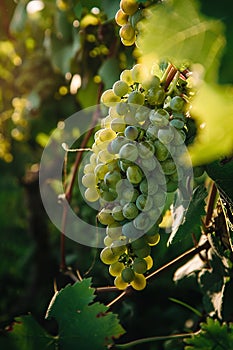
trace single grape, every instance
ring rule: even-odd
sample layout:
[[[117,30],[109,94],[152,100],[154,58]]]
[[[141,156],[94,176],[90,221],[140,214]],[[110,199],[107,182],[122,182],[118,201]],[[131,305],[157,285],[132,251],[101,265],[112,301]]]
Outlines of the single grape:
[[[127,288],[128,287],[128,283],[124,282],[120,274],[118,277],[117,275],[115,279],[114,280],[114,284],[119,290],[123,290]]]
[[[193,168],[193,173],[195,178],[202,176],[204,174],[205,168],[202,166],[197,166]]]
[[[147,100],[150,105],[159,105],[163,104],[165,97],[165,92],[163,88],[161,88],[153,87],[149,89],[146,95]]]
[[[115,222],[113,223],[108,225],[106,230],[106,234],[112,239],[114,240],[119,239],[119,238],[122,234],[122,227],[119,223]]]
[[[101,224],[106,225],[107,225],[111,224],[115,222],[114,218],[113,218],[111,209],[105,208],[103,208],[97,215],[98,220]]]
[[[140,183],[141,182],[143,178],[143,174],[141,170],[137,165],[133,165],[128,167],[126,172],[127,178],[128,179],[130,183],[135,184],[135,185]]]
[[[108,152],[108,150],[103,150],[99,152],[97,158],[97,162],[100,163],[107,163],[113,160],[114,159],[114,155]]]
[[[125,204],[122,210],[124,217],[129,220],[133,220],[138,214],[138,210],[135,204],[131,202],[126,204]]]
[[[120,97],[115,95],[112,89],[110,89],[106,90],[102,95],[101,98],[101,102],[108,107],[110,107],[115,103],[119,102],[120,101]]]
[[[83,169],[84,174],[92,173],[94,170],[94,169],[93,165],[88,163],[88,165],[87,163],[84,167],[84,171]]]
[[[173,139],[174,137],[174,133],[172,129],[172,128],[167,127],[165,128],[159,129],[158,134],[158,138],[160,141],[161,142],[165,144],[166,145],[170,143]]]
[[[147,265],[147,270],[150,270],[152,268],[153,264],[153,260],[151,256],[149,255],[145,258],[143,259],[146,261]]]
[[[161,234],[157,233],[153,235],[146,235],[146,239],[148,244],[151,246],[157,245],[159,243],[160,239],[160,235]]]
[[[116,22],[119,26],[123,26],[123,25],[127,24],[128,20],[128,16],[124,11],[123,13],[122,9],[119,9],[116,14],[115,16],[115,20]]]
[[[147,231],[150,227],[151,225],[151,221],[149,217],[146,213],[141,213],[134,219],[133,224],[137,230]]]
[[[108,203],[108,202],[112,202],[116,200],[117,196],[117,193],[113,190],[109,189],[107,190],[100,190],[100,196],[102,200]]]
[[[115,138],[116,137],[116,133],[111,129],[105,128],[107,129],[104,129],[100,130],[99,135],[98,133],[98,137],[102,142],[106,141],[109,141]]]
[[[155,111],[154,110],[150,112],[149,118],[152,124],[162,127],[165,126],[167,126],[169,122],[169,114],[166,110],[162,109],[159,109]]]
[[[156,158],[160,161],[163,161],[167,159],[169,155],[169,152],[165,145],[160,141],[158,140],[156,140],[154,144],[155,148],[155,154]]]
[[[121,273],[124,267],[124,264],[118,261],[114,263],[109,266],[109,271],[110,275],[115,277],[121,275]]]
[[[128,15],[132,15],[137,11],[138,7],[138,2],[135,0],[121,0],[120,3],[120,9]]]
[[[87,188],[84,193],[84,195],[87,200],[87,201],[92,202],[94,202],[98,200],[100,196],[97,190],[93,188]]]
[[[135,276],[134,272],[131,267],[126,267],[122,270],[121,274],[122,280],[127,283],[129,283],[133,281],[134,280],[134,276]]]
[[[146,108],[145,110],[141,105],[136,112],[135,117],[136,121],[139,122],[143,122],[147,120],[148,120],[149,114],[149,110]]]
[[[101,261],[105,264],[109,264],[108,265],[118,261],[119,257],[118,255],[115,255],[110,247],[106,247],[101,251],[100,256]]]
[[[175,118],[171,120],[170,123],[171,126],[176,128],[177,129],[183,129],[184,125],[185,125],[184,121]]]
[[[82,178],[82,183],[85,187],[94,188],[96,187],[96,178],[94,174],[92,173],[87,173],[89,174],[85,174]]]
[[[122,198],[128,202],[135,202],[137,198],[139,195],[139,191],[130,184],[131,186],[129,187],[125,187],[125,188],[121,194]]]
[[[120,163],[120,167],[123,172],[126,172],[129,166],[131,166],[133,163],[131,161],[125,160],[121,160]]]
[[[103,163],[99,163],[94,169],[94,173],[96,178],[99,180],[103,180],[105,175],[108,171],[108,167],[107,165]]]
[[[122,234],[128,238],[133,239],[137,239],[143,234],[142,231],[137,230],[134,226],[132,222],[132,221],[125,223],[122,227]]]
[[[146,131],[146,134],[148,138],[152,140],[156,140],[158,135],[159,127],[155,125],[150,124]]]
[[[128,84],[124,81],[123,80],[119,80],[115,82],[113,86],[113,90],[114,94],[120,97],[121,97],[125,96],[128,92],[129,88]],[[122,30],[124,27],[126,26],[122,27]]]
[[[136,204],[137,208],[141,211],[147,211],[151,209],[153,205],[153,199],[149,196],[147,196],[143,194],[142,194],[137,197]]]
[[[131,143],[126,143],[128,144],[123,145],[120,150],[119,152],[119,156],[121,159],[128,160],[132,162],[135,162],[138,157],[138,150],[136,145]]]
[[[132,76],[132,71],[127,69],[125,70],[123,70],[120,75],[120,80],[121,80],[125,82],[130,86],[134,83]]]
[[[177,182],[174,182],[170,180],[168,181],[166,187],[167,185],[167,192],[169,193],[173,192],[177,190]]]
[[[185,103],[184,99],[183,98],[179,96],[176,96],[172,98],[170,102],[170,108],[175,111],[178,112],[183,110]]]
[[[104,243],[106,247],[110,247],[113,242],[113,240],[108,236],[107,235],[104,239]]]
[[[155,148],[152,142],[148,140],[149,141],[144,141],[139,143],[138,146],[138,151],[140,158],[147,159],[151,158],[153,155],[155,151]]]
[[[148,256],[148,254],[149,256],[151,252],[151,248],[148,244],[143,247],[139,249],[135,250],[134,251],[135,255],[140,258],[144,258]]]
[[[146,244],[147,245],[146,239],[144,234],[143,236],[137,239],[132,242],[131,241],[131,246],[133,250],[139,249],[143,248]]]
[[[107,185],[107,186],[112,188],[116,188],[116,184],[121,180],[121,174],[117,171],[111,171],[113,172],[109,172],[105,174],[104,181]]]
[[[141,258],[136,258],[133,263],[132,267],[134,271],[135,272],[139,274],[144,274],[147,270],[147,263],[145,259]]]
[[[163,174],[169,175],[174,173],[175,171],[176,173],[176,164],[175,164],[173,159],[169,158],[164,161],[160,163],[163,171],[165,173]]]
[[[123,136],[118,136],[113,140],[111,142],[111,149],[114,154],[118,154],[122,146],[128,143],[128,140]]]
[[[127,126],[125,130],[124,129],[124,133],[125,137],[131,140],[136,140],[138,136],[139,132],[138,133],[138,128],[135,126]]]
[[[159,89],[160,81],[159,77],[158,76],[154,76],[150,75],[146,77],[142,77],[141,84],[143,88],[143,89],[148,90],[151,88],[153,88],[155,90]]]
[[[140,83],[149,77],[149,73],[147,67],[145,65],[141,64],[135,64],[131,70],[132,74],[132,79],[133,77],[134,82],[139,83]]]
[[[112,217],[115,219],[113,220],[120,221],[121,221],[125,219],[122,211],[122,207],[119,205],[117,206],[115,206],[112,210]]]
[[[154,157],[152,157],[148,159],[142,159],[141,161],[141,165],[144,171],[148,171],[150,172],[156,168],[156,161]]]
[[[130,93],[128,97],[128,103],[136,104],[141,105],[143,105],[145,100],[145,96],[140,92],[138,91],[134,91]]]
[[[120,28],[119,33],[120,36],[122,40],[130,42],[131,41],[135,39],[135,31],[133,27],[132,27],[130,23],[128,23],[124,25]],[[119,97],[121,97],[125,95],[124,93],[122,96]],[[128,86],[127,87],[128,89]]]
[[[135,273],[134,280],[130,283],[131,285],[134,289],[139,291],[144,289],[146,286],[146,279],[144,275]]]
[[[115,255],[119,255],[119,256],[123,254],[126,250],[126,245],[124,245],[124,241],[118,240],[112,243],[110,247],[113,252]]]

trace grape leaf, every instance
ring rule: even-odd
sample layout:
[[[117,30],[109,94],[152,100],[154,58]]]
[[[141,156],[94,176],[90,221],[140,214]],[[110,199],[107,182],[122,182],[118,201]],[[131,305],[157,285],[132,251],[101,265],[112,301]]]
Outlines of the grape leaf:
[[[55,318],[58,323],[59,329],[59,347],[62,349],[76,350],[77,349],[87,350],[91,349],[100,350],[106,349],[108,345],[112,343],[112,338],[117,338],[125,332],[119,323],[116,315],[108,311],[108,308],[104,305],[97,302],[93,303],[94,295],[94,290],[91,286],[91,279],[85,279],[80,282],[77,282],[73,285],[68,285],[63,289],[55,294],[49,306],[47,313],[47,318]]]
[[[194,189],[193,195],[186,214],[182,224],[179,226],[178,230],[174,229],[174,227],[168,241],[168,244],[175,243],[179,242],[190,236],[191,233],[199,233],[200,229],[201,220],[201,216],[205,214],[205,209],[204,211],[205,203],[205,199],[207,195],[207,192],[204,186],[201,185]],[[173,216],[177,215],[173,212]],[[175,209],[179,211],[179,208]]]
[[[196,0],[168,0],[159,5],[155,5],[152,9],[148,17],[140,27],[140,31],[138,37],[137,44],[142,53],[142,61],[149,65],[162,60],[167,60],[178,66],[182,65],[185,62],[201,64],[205,69],[205,79],[216,80],[220,55],[225,44],[225,40],[223,34],[223,26],[221,22],[216,20],[208,19],[199,13]]]
[[[196,334],[189,338],[184,339],[184,342],[189,346],[185,346],[185,350],[224,350],[222,349],[228,350],[232,350],[233,338],[233,325],[229,323],[229,327],[226,323],[220,324],[219,320],[214,320],[209,317],[205,323],[201,323],[201,331],[197,334]]]
[[[8,327],[8,330],[5,335],[0,337],[0,348],[10,350],[43,350],[41,349],[53,350],[58,349],[56,345],[57,341],[56,339],[45,332],[45,331],[36,321],[31,315],[28,315],[15,318],[15,321],[12,326]]]
[[[117,59],[113,57],[114,58],[111,57],[104,61],[99,70],[98,73],[100,76],[103,83],[104,83],[105,89],[111,88],[115,81],[119,79],[120,72],[119,67],[119,63]]]
[[[233,148],[233,91],[228,87],[212,86],[206,83],[203,83],[192,102],[192,116],[196,119],[200,126],[197,136],[193,145],[189,147],[190,155],[194,165],[208,163],[217,159],[222,156],[231,156]]]

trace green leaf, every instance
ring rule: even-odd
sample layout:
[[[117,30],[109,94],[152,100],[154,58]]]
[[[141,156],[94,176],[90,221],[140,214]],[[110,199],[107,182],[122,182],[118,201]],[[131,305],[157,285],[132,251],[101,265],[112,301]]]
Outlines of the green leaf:
[[[180,66],[185,62],[202,64],[205,69],[206,78],[216,80],[216,74],[219,64],[219,58],[225,43],[223,32],[223,26],[221,22],[214,20],[207,19],[199,13],[196,0],[168,0],[159,5],[157,4],[152,8],[147,20],[143,24],[138,37],[137,43],[142,53],[144,62],[151,65],[155,62],[166,60],[170,61],[174,64]]]
[[[200,233],[201,216],[205,214],[205,209],[204,211],[205,203],[205,199],[207,195],[207,191],[203,185],[201,185],[194,189],[193,195],[186,214],[183,222],[179,227],[177,231],[175,230],[174,229],[170,236],[168,242],[168,244],[175,243],[179,242],[190,236],[191,233]],[[177,208],[178,211],[181,208]],[[173,213],[174,216],[177,213]]]
[[[23,0],[20,0],[17,5],[14,12],[13,17],[10,24],[10,31],[14,34],[18,34],[18,33],[23,31],[25,27],[25,23],[27,19],[27,13],[26,9],[27,1]]]
[[[15,321],[12,326],[9,327],[6,335],[0,337],[0,349],[15,350],[56,350],[57,348],[56,344],[57,340],[53,337],[46,333],[44,329],[39,325],[31,315],[28,315],[15,318]]]
[[[209,317],[205,323],[201,323],[201,329],[199,333],[194,335],[189,338],[183,340],[189,346],[185,346],[185,350],[224,350],[232,350],[233,338],[233,326],[231,323],[229,326],[224,323],[222,325],[218,320],[214,320]]]
[[[233,148],[233,94],[230,87],[214,86],[203,83],[192,102],[192,115],[197,121],[200,126],[197,136],[193,145],[189,147],[190,155],[194,165],[198,165],[208,163],[220,158],[222,156],[231,156]]]
[[[86,86],[82,86],[82,88],[78,90],[77,97],[78,101],[83,109],[84,108],[85,108],[96,105],[98,101],[97,102],[98,91],[97,93],[98,87],[98,86],[93,80],[89,80]]]
[[[54,317],[58,323],[59,329],[59,347],[62,349],[76,350],[77,349],[87,350],[91,349],[100,350],[106,349],[108,344],[112,344],[113,340],[125,332],[120,325],[116,315],[108,311],[108,308],[104,305],[97,302],[92,304],[94,297],[94,290],[91,286],[91,279],[85,279],[80,282],[76,282],[73,286],[69,285],[60,291],[56,293],[52,300],[48,309],[47,316],[49,318]]]
[[[111,88],[115,81],[120,79],[119,78],[120,72],[119,67],[119,63],[117,59],[113,57],[106,60],[101,66],[98,72],[104,84],[105,89]]]

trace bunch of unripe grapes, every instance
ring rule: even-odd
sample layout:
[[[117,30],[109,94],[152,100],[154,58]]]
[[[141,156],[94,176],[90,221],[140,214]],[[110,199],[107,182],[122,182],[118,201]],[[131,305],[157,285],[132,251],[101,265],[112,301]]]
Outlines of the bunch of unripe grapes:
[[[124,289],[129,285],[138,290],[143,289],[146,285],[145,273],[152,267],[151,247],[157,244],[160,240],[159,225],[162,219],[164,205],[168,192],[173,192],[177,189],[180,175],[177,171],[176,162],[173,158],[173,152],[184,144],[187,133],[186,121],[187,117],[187,107],[186,80],[177,70],[176,79],[168,84],[166,78],[161,78],[151,73],[143,64],[137,64],[130,70],[124,70],[120,76],[120,80],[116,81],[111,89],[107,90],[102,94],[101,101],[108,109],[108,114],[101,122],[101,127],[95,134],[89,163],[85,165],[82,183],[86,188],[84,197],[90,202],[99,201],[101,208],[97,216],[99,222],[106,227],[105,247],[101,252],[100,257],[102,262],[109,265],[109,273],[115,277],[114,283],[117,288]],[[164,76],[169,76],[169,66]]]
[[[120,8],[117,12],[115,16],[115,20],[117,24],[121,27],[119,33],[122,43],[126,46],[130,46],[134,44],[136,39],[137,29],[138,31],[137,25],[140,20],[144,17],[145,13],[144,9],[149,5],[157,1],[153,0],[147,1],[142,4],[138,1],[134,0],[120,0]]]

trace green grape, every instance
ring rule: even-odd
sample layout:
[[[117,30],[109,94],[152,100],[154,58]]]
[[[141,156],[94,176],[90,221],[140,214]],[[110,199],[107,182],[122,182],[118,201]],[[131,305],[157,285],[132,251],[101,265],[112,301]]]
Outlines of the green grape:
[[[96,154],[93,153],[90,157],[90,164],[94,166],[96,165],[97,158]]]
[[[116,108],[118,115],[123,116],[128,112],[129,106],[126,102],[119,102],[116,106]]]
[[[156,140],[158,135],[159,127],[155,125],[150,124],[146,131],[146,134],[148,138],[152,140]]]
[[[145,100],[145,96],[140,92],[138,91],[134,91],[130,93],[128,97],[128,103],[136,104],[141,105],[143,105]]]
[[[122,211],[122,207],[119,205],[117,206],[115,206],[112,210],[112,217],[115,219],[113,220],[119,221],[123,221],[125,219]]]
[[[113,172],[109,172],[105,174],[104,181],[107,185],[107,186],[112,188],[116,188],[116,184],[121,180],[121,174],[117,171],[111,171]]]
[[[113,159],[113,160],[108,163],[107,162],[107,167],[110,172],[116,171],[120,172],[120,169],[119,164],[117,159]]]
[[[126,187],[121,194],[124,200],[126,200],[128,202],[135,202],[137,198],[139,195],[139,191],[135,188],[130,187]]]
[[[131,69],[132,75],[132,79],[133,77],[134,82],[139,83],[140,83],[144,80],[149,76],[149,74],[148,70],[146,66],[142,64],[137,64]]]
[[[149,194],[150,195],[154,195],[158,190],[158,184],[155,177],[155,180],[153,177],[149,177],[149,178],[146,179],[146,178],[140,183],[139,187],[141,192],[145,195]]]
[[[149,217],[146,213],[141,213],[134,219],[133,223],[136,229],[146,231],[150,228],[151,224],[151,221]]]
[[[143,194],[142,194],[137,197],[136,204],[137,208],[141,211],[147,211],[151,209],[153,205],[153,199],[149,196],[147,196]]]
[[[160,163],[163,171],[165,173],[163,174],[169,175],[174,173],[175,171],[176,173],[176,164],[175,164],[173,159],[169,158],[164,161]]]
[[[181,145],[184,144],[185,138],[186,140],[186,135],[184,131],[182,130],[177,130],[174,134],[173,144],[177,145]]]
[[[135,40],[135,31],[133,27],[132,27],[130,23],[128,23],[124,25],[120,28],[119,33],[119,34],[121,38],[121,40],[130,42],[133,40]],[[125,95],[125,94],[121,96],[119,97],[121,97]],[[127,87],[128,89],[128,86]]]
[[[106,247],[110,247],[113,242],[113,240],[108,236],[107,235],[104,239],[104,243]]]
[[[135,162],[138,157],[138,150],[136,145],[131,143],[126,143],[128,144],[123,145],[120,150],[119,153],[119,157],[125,160],[128,160],[132,162]]]
[[[135,272],[139,274],[144,274],[147,270],[147,263],[145,259],[141,258],[136,258],[133,263],[132,267],[134,271]]]
[[[118,154],[122,146],[128,143],[128,140],[123,136],[118,136],[118,137],[111,141],[111,149],[114,154]]]
[[[124,264],[118,261],[114,263],[109,266],[109,271],[110,275],[115,277],[121,275],[121,273],[124,267]]]
[[[182,111],[184,107],[185,103],[185,102],[180,96],[176,96],[172,98],[170,102],[170,108],[175,111],[178,112]]]
[[[166,192],[159,190],[158,191],[153,197],[154,203],[158,208],[159,206],[159,208],[163,206],[164,206],[166,198]]]
[[[119,102],[120,101],[120,97],[115,95],[112,89],[110,89],[106,90],[102,95],[101,98],[101,102],[108,107],[110,107],[115,103]]]
[[[119,256],[123,254],[126,250],[126,245],[124,245],[124,241],[118,240],[112,243],[110,247],[113,252],[115,255],[119,255]]]
[[[123,214],[126,219],[131,220],[135,218],[138,214],[138,210],[135,204],[131,202],[126,204],[125,204],[122,210]]]
[[[94,168],[92,164],[86,164],[84,167],[84,171],[83,169],[84,173],[85,174],[92,173],[94,170]]]
[[[109,189],[107,190],[100,190],[100,197],[106,202],[110,202],[115,201],[117,197],[117,193],[113,190]]]
[[[150,209],[147,213],[147,214],[151,221],[152,221],[159,217],[161,213],[161,211],[158,207],[154,207]],[[148,233],[150,231],[147,231],[147,235]]]
[[[202,166],[197,166],[193,168],[193,173],[195,178],[202,176],[204,174],[205,168]]]
[[[128,167],[126,172],[127,178],[130,183],[135,184],[135,185],[140,183],[141,182],[143,178],[143,174],[141,170],[137,165],[133,165]]]
[[[141,84],[143,88],[143,89],[148,90],[151,88],[153,88],[155,90],[159,89],[160,81],[159,77],[157,76],[151,76],[151,75],[147,77],[142,77]]]
[[[146,239],[148,244],[151,246],[157,245],[159,243],[160,239],[160,234],[158,233],[153,234],[155,235],[146,235]]]
[[[132,239],[136,239],[142,235],[142,231],[137,230],[133,224],[131,220],[130,222],[125,223],[122,227],[122,234],[128,238]]]
[[[150,105],[161,105],[164,101],[166,94],[165,96],[165,92],[163,88],[159,88],[155,87],[156,88],[150,88],[147,93],[146,98],[147,96],[147,100]]]
[[[128,16],[124,11],[123,13],[122,9],[119,9],[116,14],[115,16],[115,20],[116,22],[119,26],[123,26],[123,25],[127,24],[128,20]]]
[[[120,274],[118,277],[117,275],[115,279],[114,280],[114,284],[119,290],[123,290],[127,288],[128,287],[128,283],[124,282]]]
[[[167,127],[169,128],[167,128],[159,129],[158,134],[158,138],[160,141],[161,142],[165,144],[166,145],[170,143],[173,139],[174,137],[174,133],[172,129],[172,128]]]
[[[169,155],[169,151],[168,150],[164,144],[158,140],[156,140],[154,144],[155,148],[155,155],[156,157],[159,161],[163,161],[167,159]]]
[[[131,285],[134,289],[139,291],[144,289],[146,286],[146,279],[144,275],[135,273],[134,280],[130,283]]]
[[[144,171],[149,171],[149,172],[155,169],[156,167],[156,161],[154,157],[152,158],[146,159],[142,159],[141,161],[141,165]]]
[[[133,281],[134,280],[134,276],[135,276],[134,272],[131,267],[126,267],[122,270],[121,274],[122,280],[127,283],[129,283]]]
[[[133,163],[129,161],[125,160],[121,160],[120,163],[120,167],[123,172],[126,172],[129,166],[131,166]]]
[[[92,188],[87,188],[84,193],[84,195],[87,200],[87,201],[92,202],[94,202],[98,200],[100,196],[99,195],[98,191],[96,189]]]
[[[170,180],[167,182],[167,192],[169,193],[173,192],[177,190],[177,182],[174,182]]]
[[[106,141],[109,141],[115,138],[116,137],[116,133],[111,129],[106,128],[101,130],[100,131],[98,135],[98,137],[102,142]]]
[[[103,180],[105,175],[108,171],[108,167],[107,165],[103,163],[99,163],[94,169],[94,173],[96,178],[99,180]]]
[[[131,241],[131,246],[133,250],[141,249],[142,248],[147,244],[146,239],[144,234],[143,236],[137,239],[132,242]]]
[[[144,110],[143,106],[140,106],[136,112],[135,117],[136,121],[140,123],[140,122],[144,122],[144,121],[148,120],[149,114],[149,112],[147,108],[145,109]]]
[[[152,142],[148,141],[143,141],[138,144],[138,151],[140,158],[147,159],[151,158],[153,155],[155,151],[155,148]]]
[[[82,178],[82,183],[85,187],[89,188],[87,187],[91,188],[95,188],[96,184],[96,178],[94,174],[92,173],[87,173],[89,174],[85,174]]]
[[[165,126],[167,126],[169,122],[169,118],[170,116],[168,112],[166,110],[162,109],[159,109],[155,111],[151,111],[149,118],[152,124],[162,127]]]
[[[130,16],[134,14],[138,9],[138,2],[135,0],[121,0],[120,3],[120,9],[128,15],[130,15]]]
[[[139,249],[134,250],[135,255],[140,258],[144,258],[148,256],[148,254],[149,256],[151,252],[151,248],[147,243],[145,246]]]
[[[97,218],[100,223],[104,225],[108,225],[111,224],[115,222],[114,218],[113,218],[111,209],[105,208],[104,208],[97,214]]]
[[[128,84],[124,81],[123,80],[119,80],[115,82],[113,86],[113,90],[114,94],[120,97],[121,97],[125,96],[128,92],[129,88]],[[126,27],[125,26],[123,27],[122,28],[122,29]]]
[[[135,140],[137,139],[139,132],[138,133],[138,128],[135,126],[127,126],[124,132],[125,137],[129,139],[134,141]]]
[[[100,163],[107,163],[113,160],[114,159],[114,155],[110,153],[106,150],[103,150],[98,153],[97,162]]]
[[[116,132],[124,132],[126,124],[125,126],[125,124],[124,120],[123,120],[120,118],[116,118],[112,120],[110,125],[112,130],[114,130]]]
[[[106,247],[101,251],[100,256],[101,261],[105,264],[109,264],[108,265],[118,261],[119,257],[118,255],[115,255],[110,247]]]
[[[120,75],[120,80],[124,81],[125,82],[130,86],[134,83],[132,76],[132,71],[127,69],[125,71],[124,69]]]
[[[184,121],[183,121],[179,119],[175,118],[171,120],[170,123],[171,126],[176,128],[177,129],[183,129],[184,125],[185,125]]]
[[[112,239],[115,240],[119,239],[119,238],[122,234],[122,227],[119,223],[115,222],[113,223],[108,225],[106,230],[106,234]]]
[[[150,270],[152,268],[153,264],[153,260],[151,256],[150,255],[145,258],[143,259],[146,261],[147,265],[147,270]]]

